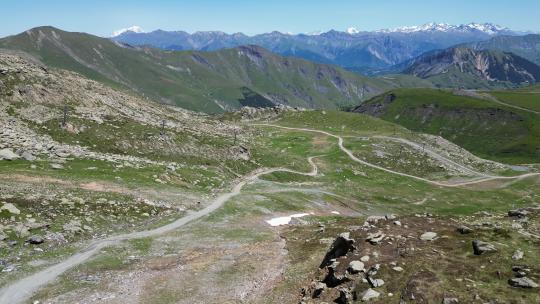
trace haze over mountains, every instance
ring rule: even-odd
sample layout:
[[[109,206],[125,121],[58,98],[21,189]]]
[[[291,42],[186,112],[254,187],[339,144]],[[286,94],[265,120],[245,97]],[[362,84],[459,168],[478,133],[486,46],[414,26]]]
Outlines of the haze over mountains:
[[[294,56],[322,63],[333,64],[354,71],[372,72],[399,64],[432,50],[445,48],[459,44],[484,41],[497,36],[506,35],[513,36],[523,34],[500,26],[487,23],[483,24],[473,23],[458,26],[441,23],[431,23],[420,26],[404,27],[368,32],[350,28],[345,32],[332,30],[327,32],[312,34],[299,34],[295,35],[282,33],[276,31],[253,36],[248,36],[241,33],[229,34],[218,31],[189,33],[182,31],[165,31],[159,30],[147,33],[132,31],[125,31],[111,39],[136,46],[147,45],[168,50],[196,50],[209,51],[249,44],[259,45],[273,52],[286,56]]]

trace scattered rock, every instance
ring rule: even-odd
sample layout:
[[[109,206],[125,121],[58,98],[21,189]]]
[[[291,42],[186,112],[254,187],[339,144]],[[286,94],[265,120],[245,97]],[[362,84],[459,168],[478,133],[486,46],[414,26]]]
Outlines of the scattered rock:
[[[354,246],[355,240],[350,238],[350,233],[346,232],[339,235],[334,241],[331,247],[327,252],[321,264],[320,263],[320,268],[324,268],[324,267],[329,265],[333,262],[330,260],[346,255],[349,251],[353,251],[357,248]]]
[[[489,243],[478,240],[474,240],[472,243],[475,256],[476,255],[481,255],[485,253],[497,251],[497,250],[494,245],[493,245]]]
[[[459,302],[460,301],[456,298],[444,298],[442,302],[442,304],[458,304]]]
[[[0,207],[0,212],[4,211],[2,210],[7,210],[9,213],[17,215],[20,214],[20,210],[17,208],[12,203],[8,203],[4,202],[3,203],[2,207]]]
[[[318,298],[326,288],[327,287],[325,283],[321,282],[318,282],[314,284],[313,289],[312,298]]]
[[[404,269],[402,267],[398,266],[394,267],[392,269],[397,272],[402,272]]]
[[[361,295],[360,299],[365,302],[378,297],[380,296],[380,293],[370,288],[370,289],[365,290]]]
[[[9,148],[5,148],[5,149],[0,150],[0,160],[9,160],[9,161],[18,159],[21,157],[15,153],[10,149]]]
[[[380,287],[384,285],[384,280],[380,279],[374,279],[370,277],[367,278],[367,279],[370,285],[374,288]]]
[[[42,237],[38,236],[34,236],[36,235],[29,237],[27,240],[28,243],[33,244],[41,244],[45,241],[44,240]]]
[[[362,262],[364,262],[364,263],[369,261],[370,257],[367,255],[363,256],[360,258],[361,263]]]
[[[346,288],[341,288],[339,289],[340,295],[338,299],[337,298],[335,302],[341,304],[348,304],[353,303],[354,299],[354,297],[350,289]]]
[[[397,216],[393,214],[389,214],[385,215],[385,218],[388,220],[393,220],[397,218]]]
[[[366,222],[373,224],[375,224],[379,221],[382,220],[386,220],[386,217],[384,216],[369,216],[366,220]]]
[[[364,270],[364,263],[360,261],[351,261],[348,268],[349,273],[354,274],[358,273]]]
[[[51,168],[57,170],[65,169],[64,168],[64,166],[60,164],[56,163],[52,163],[54,164],[51,164]]]
[[[458,226],[457,231],[461,234],[468,234],[472,232],[472,229],[466,226],[463,225],[459,227]]]
[[[28,151],[24,151],[21,155],[22,158],[28,161],[35,161],[36,159],[36,157],[29,152]]]
[[[379,243],[384,239],[386,235],[383,233],[379,231],[380,232],[373,233],[369,233],[366,238],[366,241],[370,242],[373,245],[375,245]]]
[[[515,260],[521,260],[523,258],[524,254],[524,252],[518,249],[518,251],[517,249],[513,255],[512,254],[512,259]]]
[[[538,286],[538,284],[526,277],[522,277],[520,278],[513,278],[509,279],[508,283],[512,286],[514,287],[527,288],[537,288]]]
[[[400,226],[402,225],[400,221],[394,221],[393,223],[395,224],[393,225]]]
[[[327,273],[322,282],[326,284],[326,286],[332,288],[340,285],[346,282],[350,281],[350,280],[346,275],[342,274],[337,274],[336,271],[336,267],[338,263],[335,263],[335,265],[332,265],[326,268],[327,272]]]
[[[437,237],[437,233],[433,232],[426,232],[420,236],[420,239],[426,241],[432,241],[436,239]]]
[[[529,213],[529,211],[522,209],[514,209],[516,210],[512,210],[508,211],[508,216],[513,217],[520,217],[518,218],[526,217]]]

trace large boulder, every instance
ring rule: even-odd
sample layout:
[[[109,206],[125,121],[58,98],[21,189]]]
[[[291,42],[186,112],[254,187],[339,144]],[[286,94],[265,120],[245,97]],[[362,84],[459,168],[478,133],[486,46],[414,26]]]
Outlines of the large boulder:
[[[514,287],[527,288],[537,288],[538,286],[538,284],[526,277],[521,277],[519,278],[513,278],[509,279],[508,283],[512,286]]]
[[[18,154],[14,153],[11,149],[8,148],[0,150],[0,160],[10,160],[8,161],[19,159],[20,157]]]
[[[339,235],[334,241],[330,248],[327,252],[323,260],[320,265],[320,268],[323,268],[333,263],[331,260],[336,259],[345,255],[349,252],[354,250],[357,248],[354,246],[355,240],[350,238],[350,233],[346,232]]]
[[[474,240],[472,243],[473,249],[475,255],[481,255],[486,253],[493,252],[497,251],[497,250],[494,245],[493,245],[489,243],[478,240]]]

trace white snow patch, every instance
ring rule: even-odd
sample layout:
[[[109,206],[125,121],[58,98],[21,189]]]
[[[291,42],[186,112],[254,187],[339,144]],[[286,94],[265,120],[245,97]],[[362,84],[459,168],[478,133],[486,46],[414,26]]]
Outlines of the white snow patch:
[[[143,29],[139,26],[135,26],[137,25],[121,29],[114,31],[112,37],[115,37],[120,35],[126,32],[143,33],[144,33]]]
[[[346,31],[347,33],[352,35],[360,33],[360,32],[357,28],[353,27],[348,27]]]
[[[295,214],[288,216],[272,218],[272,219],[265,221],[272,226],[278,226],[285,225],[289,224],[293,217],[294,218],[298,218],[310,215],[309,213],[302,213],[298,214]]]

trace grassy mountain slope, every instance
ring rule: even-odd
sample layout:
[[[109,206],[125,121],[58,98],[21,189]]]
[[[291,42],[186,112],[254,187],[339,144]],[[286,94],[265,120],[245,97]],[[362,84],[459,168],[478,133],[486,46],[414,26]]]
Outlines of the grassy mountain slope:
[[[0,48],[20,50],[32,54],[48,65],[77,72],[96,80],[106,83],[128,88],[138,93],[168,104],[174,104],[188,109],[209,112],[219,112],[245,105],[288,104],[286,105],[316,108],[333,108],[343,105],[354,104],[366,98],[380,93],[390,87],[389,83],[363,77],[331,66],[318,64],[299,59],[281,57],[256,46],[247,46],[213,52],[199,52],[193,51],[181,52],[134,48],[88,34],[67,32],[50,27],[40,27],[0,40]]]
[[[456,47],[429,53],[421,56],[414,60],[404,72],[416,76],[429,80],[439,87],[489,88],[498,87],[514,87],[537,82],[540,78],[540,67],[526,59],[513,54],[490,50],[475,50],[470,48],[460,47]]]
[[[376,97],[354,109],[354,112],[365,113],[398,123],[412,130],[439,135],[483,157],[513,163],[523,163],[536,162],[540,157],[540,116],[535,114],[504,106],[491,101],[479,99],[467,96],[456,95],[449,91],[426,89],[398,89],[386,94]]]
[[[495,97],[499,100],[503,102],[535,111],[540,112],[540,91],[538,91],[538,86],[536,86],[536,92],[533,87],[521,90],[510,90],[504,91],[490,92],[489,94]]]

